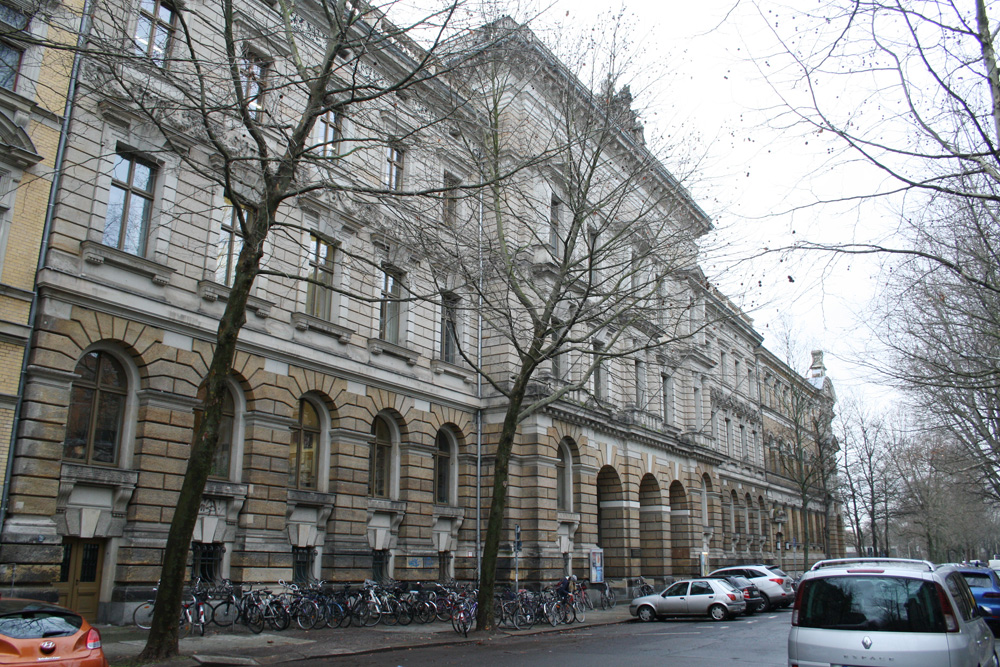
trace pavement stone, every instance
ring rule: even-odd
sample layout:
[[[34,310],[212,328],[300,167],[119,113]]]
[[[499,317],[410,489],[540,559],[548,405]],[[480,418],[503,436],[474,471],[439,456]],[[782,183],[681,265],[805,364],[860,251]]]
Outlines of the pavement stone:
[[[290,629],[280,632],[266,632],[256,635],[241,627],[225,628],[209,627],[204,636],[190,636],[180,641],[180,656],[164,664],[173,667],[268,665],[308,658],[319,658],[378,652],[406,647],[447,645],[482,641],[483,636],[465,637],[456,633],[449,622],[434,622],[425,625],[357,627],[310,630]],[[98,625],[105,654],[112,666],[129,664],[145,646],[146,631],[133,626]],[[537,625],[528,631],[500,630],[495,637],[553,632],[620,623],[631,620],[627,604],[619,604],[614,609],[588,611],[586,623],[559,626]]]

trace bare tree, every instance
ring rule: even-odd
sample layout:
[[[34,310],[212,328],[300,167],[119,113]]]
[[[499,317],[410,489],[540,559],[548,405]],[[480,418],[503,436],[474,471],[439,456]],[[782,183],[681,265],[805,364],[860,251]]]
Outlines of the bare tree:
[[[463,131],[476,164],[477,213],[445,235],[401,226],[410,239],[429,254],[441,293],[463,294],[482,319],[481,351],[459,347],[458,353],[485,380],[487,404],[503,411],[503,420],[492,455],[492,489],[482,555],[478,616],[480,631],[494,627],[492,602],[504,524],[510,462],[520,423],[556,402],[585,405],[600,412],[612,409],[612,392],[628,386],[631,408],[637,420],[654,404],[656,391],[645,391],[657,350],[691,333],[689,299],[678,297],[697,276],[694,240],[708,229],[708,219],[646,145],[628,87],[620,84],[622,54],[613,39],[580,52],[593,60],[570,68],[562,64],[531,32],[507,18],[486,26],[474,39],[490,44],[462,72],[467,100]],[[587,84],[576,75],[588,72]]]
[[[453,38],[459,5],[447,2],[419,17],[393,24],[388,16],[393,6],[341,0],[321,1],[305,5],[280,0],[272,6],[226,1],[219,4],[156,3],[157,14],[142,13],[137,24],[130,23],[131,8],[114,3],[95,5],[94,27],[86,46],[83,85],[92,99],[100,100],[101,112],[137,122],[179,169],[202,179],[205,189],[221,190],[229,216],[220,231],[215,297],[226,302],[213,350],[188,463],[167,539],[152,628],[140,660],[161,660],[177,653],[177,628],[188,553],[202,497],[218,443],[226,385],[256,279],[322,281],[314,275],[289,273],[288,264],[272,255],[276,235],[302,242],[304,227],[288,210],[298,197],[332,197],[356,207],[370,207],[384,198],[416,197],[420,192],[405,191],[391,169],[378,173],[385,160],[352,158],[405,141],[412,142],[452,113],[454,106],[433,84],[461,59]],[[143,254],[142,214],[131,210],[119,212],[121,227],[106,227],[104,243],[130,254]],[[440,103],[405,111],[397,101],[417,92]]]

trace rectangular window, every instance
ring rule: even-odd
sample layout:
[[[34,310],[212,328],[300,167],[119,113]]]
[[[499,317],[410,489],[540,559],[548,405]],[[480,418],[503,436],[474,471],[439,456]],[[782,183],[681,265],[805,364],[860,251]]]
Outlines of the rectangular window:
[[[668,425],[674,425],[674,390],[672,377],[665,374],[662,378],[662,413],[664,422]]]
[[[372,579],[377,582],[384,582],[389,576],[389,550],[374,550],[372,553]]]
[[[380,277],[380,292],[379,338],[386,342],[399,345],[400,341],[400,328],[401,300],[402,292],[400,275],[390,270],[382,270]]]
[[[306,311],[308,315],[327,321],[331,320],[332,289],[334,273],[335,244],[311,233],[308,264],[308,278],[306,300]]]
[[[444,177],[443,186],[445,190],[442,200],[443,208],[442,215],[443,223],[448,227],[454,228],[458,222],[458,210],[460,198],[460,190],[461,180],[455,175],[445,172]]]
[[[175,12],[171,5],[160,0],[141,0],[139,17],[136,28],[135,37],[135,47],[137,55],[148,57],[159,66],[164,66],[170,49],[175,27]]]
[[[238,260],[243,244],[243,235],[239,223],[238,212],[227,199],[221,210],[222,214],[219,225],[216,243],[216,262],[215,282],[230,287],[232,286]]]
[[[14,42],[0,39],[0,87],[12,91],[16,90],[19,71],[23,60],[24,46]],[[0,35],[13,35],[27,29],[29,22],[28,15],[8,5],[0,4]]]
[[[323,157],[331,157],[339,155],[341,142],[343,138],[343,114],[335,110],[329,110],[317,119],[314,131],[314,142],[318,147],[318,154]]]
[[[725,421],[725,453],[731,457],[733,454],[733,429],[731,420],[727,418]]]
[[[119,152],[115,155],[105,223],[103,234],[103,243],[134,255],[143,256],[145,252],[146,239],[151,218],[156,169],[153,164],[127,153]]]
[[[548,243],[552,257],[559,259],[562,255],[561,250],[562,246],[561,231],[562,203],[557,197],[552,197],[550,202],[549,235]]]
[[[316,549],[312,547],[292,547],[293,565],[293,583],[300,585],[308,585],[314,581],[313,570],[316,554]]]
[[[266,90],[266,82],[270,63],[260,56],[249,51],[244,54],[241,64],[241,71],[243,102],[251,119],[256,120],[261,120]]]
[[[740,441],[741,455],[744,460],[749,459],[749,454],[747,436],[746,428],[744,425],[740,425],[739,429],[740,431]]]
[[[635,362],[636,386],[636,409],[645,409],[646,405],[646,366],[643,361],[637,359]]]
[[[742,378],[741,364],[739,360],[734,360],[734,365],[733,382],[734,386],[738,391]]]
[[[387,189],[394,191],[399,191],[403,189],[403,181],[405,150],[396,146],[390,145],[387,147],[384,179],[384,183]]]
[[[593,393],[594,397],[597,401],[601,401],[605,400],[605,380],[601,354],[604,347],[599,343],[594,342],[594,347],[595,361],[594,359],[593,382]]]
[[[460,303],[459,297],[453,294],[446,293],[442,294],[441,327],[441,360],[453,364],[457,363],[459,359],[458,318],[458,311]]]
[[[204,583],[220,581],[222,577],[222,560],[226,549],[223,543],[212,543],[192,542],[191,546],[192,556],[192,581],[199,577]]]

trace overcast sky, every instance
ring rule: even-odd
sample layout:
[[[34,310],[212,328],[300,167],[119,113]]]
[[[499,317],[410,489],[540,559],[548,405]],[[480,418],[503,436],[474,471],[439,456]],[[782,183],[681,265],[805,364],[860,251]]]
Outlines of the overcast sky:
[[[827,369],[841,396],[858,389],[873,398],[881,391],[870,383],[871,371],[855,362],[880,358],[867,339],[868,303],[876,292],[879,260],[833,260],[817,255],[761,258],[732,267],[730,260],[751,255],[763,247],[779,247],[801,238],[821,240],[885,237],[895,227],[896,217],[890,203],[832,206],[789,211],[808,202],[868,192],[882,176],[861,164],[844,165],[829,137],[805,134],[797,128],[780,130],[775,81],[781,94],[791,94],[781,83],[787,76],[774,56],[779,47],[754,3],[719,0],[676,2],[631,0],[624,6],[629,48],[638,58],[632,88],[651,136],[669,133],[680,154],[688,150],[700,160],[688,186],[703,209],[712,216],[717,232],[705,245],[704,268],[731,298],[748,311],[772,352],[784,356],[776,331],[789,322],[801,352],[795,366],[808,365],[809,349],[825,349]],[[559,22],[574,29],[593,25],[609,5],[588,0],[560,0],[535,23],[537,32]],[[791,12],[764,12],[771,24],[793,21]],[[549,38],[556,39],[560,29],[554,26]]]

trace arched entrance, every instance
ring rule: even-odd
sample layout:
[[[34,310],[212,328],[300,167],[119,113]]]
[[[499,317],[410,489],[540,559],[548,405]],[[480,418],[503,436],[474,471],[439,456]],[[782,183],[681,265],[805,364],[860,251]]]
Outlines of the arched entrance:
[[[603,466],[597,475],[597,543],[604,551],[605,576],[609,578],[622,578],[627,576],[627,542],[629,521],[622,482],[617,471],[612,466]]]
[[[663,503],[663,496],[659,483],[652,474],[648,473],[640,481],[639,498],[640,573],[647,579],[651,577],[659,579],[666,575],[669,558],[669,508]]]
[[[669,488],[672,573],[675,577],[700,574],[692,558],[691,521],[691,514],[690,505],[687,494],[682,484],[678,481],[674,481]]]

